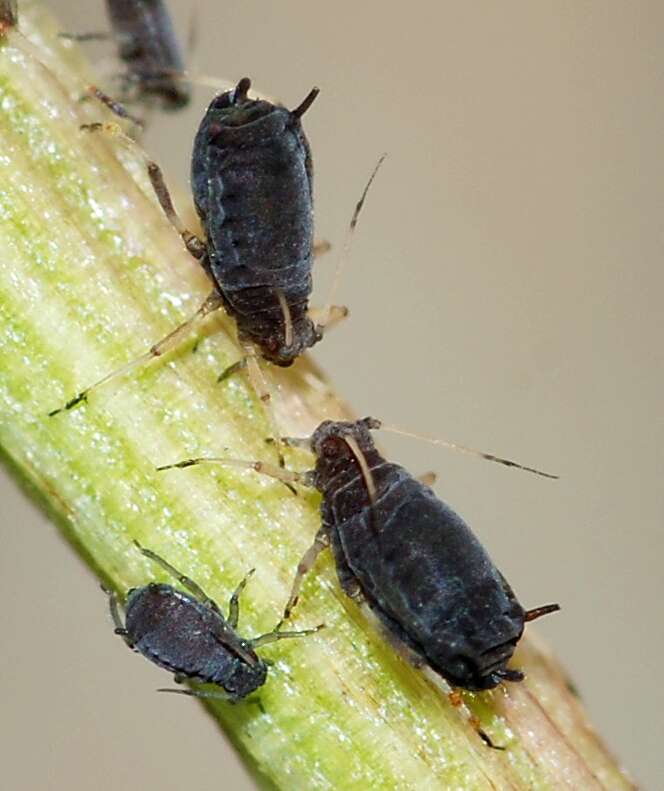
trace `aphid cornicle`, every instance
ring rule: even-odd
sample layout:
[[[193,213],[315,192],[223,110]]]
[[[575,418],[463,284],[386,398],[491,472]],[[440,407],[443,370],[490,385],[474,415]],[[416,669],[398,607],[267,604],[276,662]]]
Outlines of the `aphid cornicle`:
[[[258,462],[217,459],[191,459],[168,467],[185,467],[205,461],[250,468],[281,479],[315,487],[322,493],[321,513],[322,524],[314,543],[301,560],[284,616],[288,617],[297,601],[302,580],[321,551],[331,545],[340,584],[349,596],[365,600],[390,633],[451,684],[469,690],[489,690],[504,681],[522,681],[522,672],[506,667],[528,621],[559,609],[557,604],[526,611],[467,524],[427,486],[399,465],[386,461],[375,447],[370,430],[382,427],[373,417],[353,422],[323,422],[306,442],[316,457],[315,469],[304,474],[280,470]]]
[[[109,602],[116,633],[123,637],[128,646],[156,664],[174,673],[177,684],[186,680],[218,686],[221,690],[160,690],[207,698],[218,698],[234,702],[243,699],[266,682],[267,664],[255,654],[255,649],[274,641],[311,634],[321,628],[293,632],[279,631],[279,625],[271,632],[253,639],[242,638],[236,632],[239,616],[239,598],[252,571],[241,581],[230,599],[228,616],[224,617],[216,603],[193,581],[178,571],[157,554],[136,544],[142,553],[176,578],[188,594],[165,584],[153,583],[128,591],[125,604],[125,620],[123,624],[116,595],[109,592]]]

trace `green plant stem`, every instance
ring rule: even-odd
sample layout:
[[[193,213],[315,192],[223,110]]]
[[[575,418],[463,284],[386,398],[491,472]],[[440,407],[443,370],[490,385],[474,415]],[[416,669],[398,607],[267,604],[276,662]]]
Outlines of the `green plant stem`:
[[[10,32],[0,46],[0,444],[19,481],[28,486],[104,580],[121,591],[164,575],[133,548],[133,538],[162,554],[222,603],[249,567],[257,568],[242,601],[241,631],[249,636],[271,629],[283,607],[296,564],[319,526],[318,495],[301,490],[296,498],[281,484],[248,472],[212,467],[157,473],[156,465],[204,454],[269,459],[266,416],[242,374],[216,385],[216,375],[240,356],[232,323],[218,312],[174,352],[94,393],[87,404],[49,419],[46,414],[94,380],[136,356],[196,310],[211,287],[160,212],[145,180],[141,159],[112,139],[79,131],[79,124],[106,117],[100,105],[78,101],[85,84],[85,67],[73,45],[57,39],[57,28],[37,5],[24,4],[20,32]],[[328,626],[314,637],[271,645],[262,654],[275,662],[260,695],[262,706],[213,704],[209,708],[258,776],[279,789],[360,789],[623,789],[632,787],[607,754],[552,658],[525,638],[513,664],[526,670],[527,682],[463,698],[504,753],[488,749],[431,678],[407,664],[352,601],[341,593],[328,552],[306,583],[293,627]],[[275,376],[279,417],[285,434],[305,435],[322,419],[346,414],[322,376],[306,360]],[[313,461],[306,453],[291,451],[288,465],[305,470]]]

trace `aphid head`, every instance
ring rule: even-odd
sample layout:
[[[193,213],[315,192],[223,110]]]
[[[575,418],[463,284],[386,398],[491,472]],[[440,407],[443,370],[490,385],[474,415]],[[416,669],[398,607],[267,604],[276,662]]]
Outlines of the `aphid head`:
[[[234,89],[219,94],[209,105],[202,127],[206,127],[208,143],[214,143],[216,138],[223,139],[223,143],[234,143],[239,133],[245,143],[265,139],[294,124],[298,124],[301,116],[311,104],[318,92],[315,88],[296,109],[292,111],[263,99],[249,99],[248,92],[252,82],[247,78],[242,78]]]
[[[340,421],[325,421],[318,426],[311,438],[311,448],[316,457],[316,475],[320,486],[324,487],[326,482],[339,474],[354,470],[359,466],[371,496],[373,488],[369,466],[379,458],[370,431],[380,427],[380,422],[373,418],[369,417],[354,422]]]

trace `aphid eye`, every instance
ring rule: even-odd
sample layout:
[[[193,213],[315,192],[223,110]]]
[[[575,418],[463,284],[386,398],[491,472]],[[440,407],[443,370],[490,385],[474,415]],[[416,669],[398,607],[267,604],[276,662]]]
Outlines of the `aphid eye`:
[[[331,437],[326,439],[322,444],[322,451],[325,456],[329,458],[333,457],[338,456],[341,448],[341,444],[339,440]]]
[[[220,134],[222,130],[222,125],[217,122],[211,122],[208,128],[208,134],[210,139],[214,138]]]

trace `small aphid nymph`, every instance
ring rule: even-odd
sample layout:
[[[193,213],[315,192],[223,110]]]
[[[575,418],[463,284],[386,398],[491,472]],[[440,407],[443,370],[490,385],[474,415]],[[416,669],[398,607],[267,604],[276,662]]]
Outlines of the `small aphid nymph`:
[[[128,591],[124,605],[125,619],[123,623],[116,594],[109,593],[110,608],[116,634],[122,636],[127,645],[154,663],[174,673],[176,683],[187,681],[216,685],[218,690],[159,690],[207,698],[215,698],[236,702],[244,698],[266,682],[267,664],[256,654],[255,649],[275,641],[315,633],[319,628],[294,632],[280,631],[280,622],[274,631],[252,639],[241,638],[236,632],[239,616],[239,598],[252,572],[241,581],[231,597],[227,616],[223,615],[217,604],[195,583],[155,553],[136,544],[140,551],[174,577],[187,592],[178,590],[167,584],[153,583]]]

